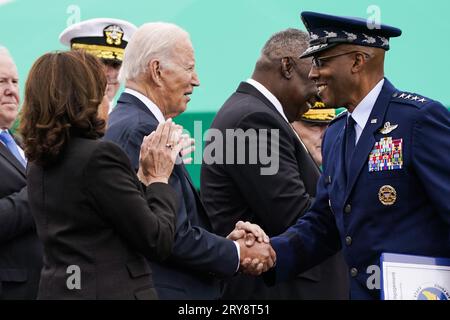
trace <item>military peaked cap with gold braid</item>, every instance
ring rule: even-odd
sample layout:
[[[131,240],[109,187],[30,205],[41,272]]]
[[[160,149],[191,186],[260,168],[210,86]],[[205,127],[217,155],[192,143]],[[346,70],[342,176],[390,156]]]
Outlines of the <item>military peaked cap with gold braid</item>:
[[[332,121],[336,115],[336,109],[330,108],[326,108],[323,102],[316,102],[312,108],[309,111],[302,115],[301,120],[303,121],[317,123],[324,123],[326,124]]]
[[[61,43],[73,49],[82,49],[102,59],[114,61],[122,63],[125,48],[132,35],[137,28],[135,25],[123,20],[108,18],[97,18],[80,22],[72,25],[65,29],[60,35],[59,39]]]

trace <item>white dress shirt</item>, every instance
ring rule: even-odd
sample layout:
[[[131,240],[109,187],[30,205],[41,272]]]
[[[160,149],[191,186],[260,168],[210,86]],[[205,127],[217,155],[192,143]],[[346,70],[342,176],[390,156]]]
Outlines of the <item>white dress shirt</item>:
[[[382,89],[384,82],[384,78],[377,83],[377,84],[365,97],[356,107],[353,112],[348,114],[356,121],[355,126],[356,136],[355,147],[369,118],[375,103]]]
[[[246,82],[252,85],[272,103],[281,116],[282,116],[292,129],[295,134],[306,151],[309,153],[309,150],[308,150],[298,134],[289,122],[285,114],[281,104],[279,101],[267,88],[257,81],[253,79],[248,79]]]
[[[286,121],[286,122],[290,123],[289,122],[284,112],[281,104],[277,98],[263,85],[257,81],[253,79],[248,79],[246,82],[250,84],[256,88],[259,91],[274,105],[276,109]]]
[[[157,105],[149,99],[149,98],[137,91],[129,88],[127,88],[123,91],[125,92],[136,97],[137,98],[147,106],[147,107],[156,118],[158,122],[158,123],[162,123],[166,121],[163,114]]]

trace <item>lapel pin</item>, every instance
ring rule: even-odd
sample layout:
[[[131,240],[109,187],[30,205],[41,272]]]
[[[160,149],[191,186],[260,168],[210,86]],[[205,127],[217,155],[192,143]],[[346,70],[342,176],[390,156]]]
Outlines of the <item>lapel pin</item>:
[[[386,122],[384,125],[384,127],[379,131],[383,134],[388,134],[394,130],[399,126],[397,125],[391,125],[390,122]]]
[[[377,119],[371,119],[371,124],[376,124],[377,123]]]

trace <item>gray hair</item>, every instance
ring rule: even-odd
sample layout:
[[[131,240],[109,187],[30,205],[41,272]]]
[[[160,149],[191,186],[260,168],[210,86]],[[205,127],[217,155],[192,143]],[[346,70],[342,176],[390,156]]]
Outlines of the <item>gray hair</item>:
[[[305,32],[298,29],[290,28],[285,30],[278,32],[271,36],[269,40],[265,44],[261,51],[261,55],[266,57],[271,60],[276,59],[280,59],[284,57],[292,57],[297,58],[305,51],[309,44],[309,35]]]
[[[166,60],[166,65],[172,52],[172,49],[179,40],[185,38],[189,39],[189,34],[184,30],[175,24],[162,22],[156,22],[154,23],[147,23],[138,28],[130,40],[126,48],[122,65],[119,75],[119,80],[122,82],[135,79],[141,74],[146,72],[149,61],[156,58]]]

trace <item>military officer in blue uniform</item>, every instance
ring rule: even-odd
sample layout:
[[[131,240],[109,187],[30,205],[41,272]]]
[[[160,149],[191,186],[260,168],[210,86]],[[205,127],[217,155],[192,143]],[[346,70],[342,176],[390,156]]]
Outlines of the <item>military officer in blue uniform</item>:
[[[422,95],[399,90],[385,78],[383,69],[385,53],[389,48],[389,38],[400,36],[401,30],[386,25],[372,26],[363,19],[342,17],[310,12],[302,12],[302,19],[310,34],[310,46],[301,56],[306,59],[313,59],[309,77],[315,81],[322,99],[327,106],[344,107],[348,110],[331,122],[323,140],[323,173],[318,184],[317,198],[309,212],[283,234],[271,239],[271,243],[277,254],[277,261],[272,280],[281,281],[313,266],[342,248],[349,268],[350,282],[350,299],[380,299],[380,283],[373,276],[383,252],[440,257],[450,257],[450,170],[448,158],[450,147],[450,112],[440,103]]]

